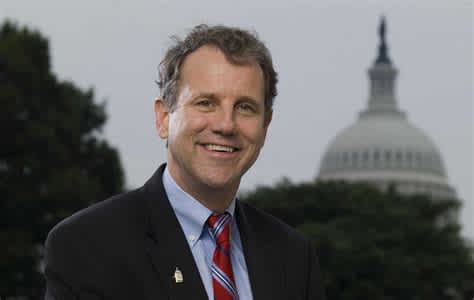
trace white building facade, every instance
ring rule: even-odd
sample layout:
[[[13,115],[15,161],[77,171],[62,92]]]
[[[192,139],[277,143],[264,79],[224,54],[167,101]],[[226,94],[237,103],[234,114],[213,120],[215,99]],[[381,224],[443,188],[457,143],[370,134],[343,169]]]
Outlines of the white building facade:
[[[337,135],[330,143],[322,159],[320,170],[317,179],[322,181],[333,180],[343,180],[351,182],[365,182],[372,183],[384,190],[393,185],[397,191],[403,194],[427,194],[435,198],[456,198],[455,190],[449,185],[441,155],[433,141],[426,134],[411,123],[404,112],[399,109],[395,93],[395,87],[397,72],[388,55],[388,50],[385,39],[385,22],[383,18],[379,28],[380,44],[377,58],[369,70],[370,92],[367,108],[360,113],[356,122]]]

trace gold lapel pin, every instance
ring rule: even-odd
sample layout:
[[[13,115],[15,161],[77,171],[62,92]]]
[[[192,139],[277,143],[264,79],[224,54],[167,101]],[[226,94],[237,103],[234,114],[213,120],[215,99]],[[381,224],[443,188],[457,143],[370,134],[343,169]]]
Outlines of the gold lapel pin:
[[[177,268],[179,267],[176,267],[173,277],[174,278],[176,283],[182,283],[183,281],[183,276],[182,272]]]

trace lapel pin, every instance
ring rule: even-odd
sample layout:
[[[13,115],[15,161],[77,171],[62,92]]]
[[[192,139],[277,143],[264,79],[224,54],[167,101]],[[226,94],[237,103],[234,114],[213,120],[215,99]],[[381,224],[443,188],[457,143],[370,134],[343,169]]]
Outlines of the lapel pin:
[[[176,283],[182,283],[183,281],[183,276],[182,272],[177,268],[179,267],[176,267],[173,277]]]

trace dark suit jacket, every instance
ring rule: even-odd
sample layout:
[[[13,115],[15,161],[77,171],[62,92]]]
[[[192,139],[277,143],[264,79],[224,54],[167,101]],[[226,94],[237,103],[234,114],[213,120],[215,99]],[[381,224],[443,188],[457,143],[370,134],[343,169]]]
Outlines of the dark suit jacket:
[[[45,275],[47,282],[46,299],[159,299],[175,300],[182,299],[205,300],[207,296],[192,254],[178,221],[171,207],[162,183],[163,164],[144,186],[136,190],[113,197],[83,210],[62,221],[49,234],[46,242]],[[309,241],[296,231],[274,218],[238,200],[236,207],[236,220],[239,227],[254,300],[270,299],[274,300],[323,299],[322,283],[316,255]],[[173,278],[176,267],[183,273],[183,283],[176,283]]]

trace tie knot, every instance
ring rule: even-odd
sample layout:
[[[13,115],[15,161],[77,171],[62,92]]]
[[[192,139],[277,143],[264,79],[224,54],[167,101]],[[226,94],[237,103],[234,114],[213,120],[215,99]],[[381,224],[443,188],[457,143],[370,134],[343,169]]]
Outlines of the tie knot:
[[[207,221],[208,228],[211,235],[215,240],[218,245],[223,247],[228,248],[230,244],[229,242],[230,238],[230,227],[231,215],[227,212],[218,215],[214,214],[209,217]]]

